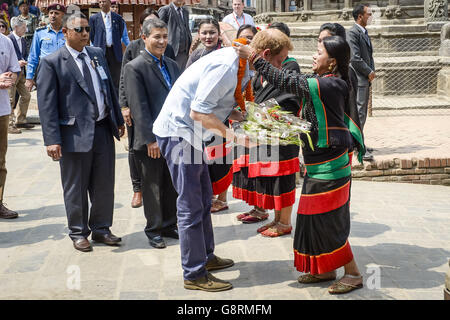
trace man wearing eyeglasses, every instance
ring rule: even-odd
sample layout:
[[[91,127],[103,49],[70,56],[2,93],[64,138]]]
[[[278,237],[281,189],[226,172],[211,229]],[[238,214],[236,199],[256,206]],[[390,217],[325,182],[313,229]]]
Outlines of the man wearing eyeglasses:
[[[120,138],[124,133],[124,122],[108,66],[102,50],[88,45],[90,28],[87,18],[80,12],[65,17],[62,29],[66,39],[66,45],[54,53],[43,58],[40,63],[37,78],[37,95],[44,142],[49,157],[60,162],[61,176],[70,237],[75,249],[83,252],[92,251],[88,237],[92,232],[92,240],[109,245],[118,245],[122,239],[113,235],[110,229],[113,220],[115,169],[115,149],[113,137]]]
[[[60,4],[55,3],[48,6],[48,12],[50,23],[49,25],[38,28],[35,33],[32,43],[28,58],[25,86],[30,92],[35,84],[36,72],[40,59],[60,49],[65,44],[64,36],[62,32],[62,20],[66,11],[66,8]]]

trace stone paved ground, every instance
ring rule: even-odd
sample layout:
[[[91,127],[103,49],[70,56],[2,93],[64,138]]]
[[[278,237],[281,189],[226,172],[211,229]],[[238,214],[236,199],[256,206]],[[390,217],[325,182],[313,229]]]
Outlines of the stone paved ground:
[[[374,154],[375,160],[388,160],[396,158],[405,159],[410,159],[414,157],[421,158],[445,158],[450,157],[450,114],[422,115],[418,114],[413,116],[402,116],[398,113],[390,115],[371,117],[367,120],[366,125],[364,129],[365,141],[368,146],[375,148]]]
[[[82,253],[74,250],[68,235],[58,164],[45,155],[40,128],[36,128],[19,135],[10,135],[7,157],[8,173],[5,200],[9,207],[18,211],[20,215],[19,219],[0,222],[0,299],[262,299],[442,299],[444,279],[450,255],[450,187],[355,181],[352,188],[352,226],[350,240],[357,262],[367,281],[365,288],[341,297],[330,296],[326,291],[328,284],[305,286],[295,282],[299,274],[293,267],[292,236],[270,239],[261,237],[255,230],[260,225],[242,225],[234,217],[249,207],[241,202],[230,199],[230,209],[223,213],[212,215],[216,242],[216,253],[220,256],[234,258],[235,267],[215,273],[220,278],[231,280],[234,290],[215,294],[183,290],[179,249],[177,240],[168,240],[168,247],[161,251],[149,246],[143,231],[145,220],[142,208],[130,209],[131,189],[127,159],[122,143],[117,144],[115,217],[112,232],[124,238],[121,248],[96,244],[92,253]],[[373,139],[372,146],[392,155],[401,150],[401,143]],[[422,145],[420,133],[412,139],[410,148],[421,150],[440,150],[431,139]],[[377,283],[372,276],[379,270],[380,286],[373,288]],[[79,270],[80,290],[76,290],[76,276]],[[367,129],[371,134],[374,122],[369,121]],[[382,119],[385,124],[392,125],[391,119]],[[295,213],[291,219],[295,226]]]

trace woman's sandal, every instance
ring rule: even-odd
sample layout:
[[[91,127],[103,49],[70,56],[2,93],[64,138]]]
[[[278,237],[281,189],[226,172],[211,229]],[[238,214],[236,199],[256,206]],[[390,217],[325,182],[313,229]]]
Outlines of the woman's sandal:
[[[243,223],[246,224],[256,223],[268,219],[269,215],[269,214],[264,211],[261,211],[257,209],[253,209],[251,213],[239,220]]]
[[[260,234],[266,237],[277,237],[285,235],[290,234],[292,230],[292,226],[290,225],[281,224],[280,222],[279,222],[274,225],[274,226],[269,228],[262,232]]]
[[[241,221],[242,219],[251,214],[256,210],[254,209],[253,209],[248,212],[240,214],[237,216],[237,220]]]
[[[330,278],[320,278],[315,276],[311,274],[307,274],[303,275],[298,278],[298,282],[304,284],[308,284],[324,282],[332,281],[336,279],[336,277]]]
[[[222,201],[218,199],[214,199],[213,201],[212,199],[211,213],[214,213],[229,209],[227,202]]]
[[[364,277],[360,276],[355,276],[346,274],[346,275],[336,282],[328,288],[328,292],[331,294],[344,294],[352,291],[358,289],[363,288],[363,282],[357,285],[350,284],[342,282],[343,278],[361,279]]]
[[[270,222],[270,223],[263,226],[257,229],[258,234],[259,233],[263,232],[268,229],[276,225],[277,222],[275,221],[274,221]]]

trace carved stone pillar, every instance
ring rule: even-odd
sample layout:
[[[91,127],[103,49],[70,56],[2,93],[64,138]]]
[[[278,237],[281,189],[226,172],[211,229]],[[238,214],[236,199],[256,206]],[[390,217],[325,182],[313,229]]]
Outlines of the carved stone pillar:
[[[450,96],[450,23],[446,23],[442,28],[441,33],[441,38],[440,57],[440,62],[442,67],[438,74],[437,81],[437,92],[439,95]],[[450,281],[450,277],[447,279]]]
[[[304,0],[304,10],[307,11],[311,11],[312,9],[312,0]]]
[[[431,31],[437,31],[441,30],[442,26],[448,21],[448,0],[425,0],[424,5],[424,15],[428,30]]]

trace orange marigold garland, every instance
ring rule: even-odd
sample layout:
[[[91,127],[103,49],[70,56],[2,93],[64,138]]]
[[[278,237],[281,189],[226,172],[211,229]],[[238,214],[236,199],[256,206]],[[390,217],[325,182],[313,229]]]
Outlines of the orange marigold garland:
[[[245,100],[249,101],[254,101],[254,97],[251,82],[249,82],[245,90],[245,99],[244,101],[244,96],[242,93],[242,80],[245,74],[247,62],[247,60],[240,58],[239,61],[239,67],[237,76],[238,78],[237,84],[234,95],[235,99],[240,107],[241,111],[245,111],[245,104]],[[241,38],[233,40],[240,43],[244,45],[248,45],[248,40],[244,38]]]

